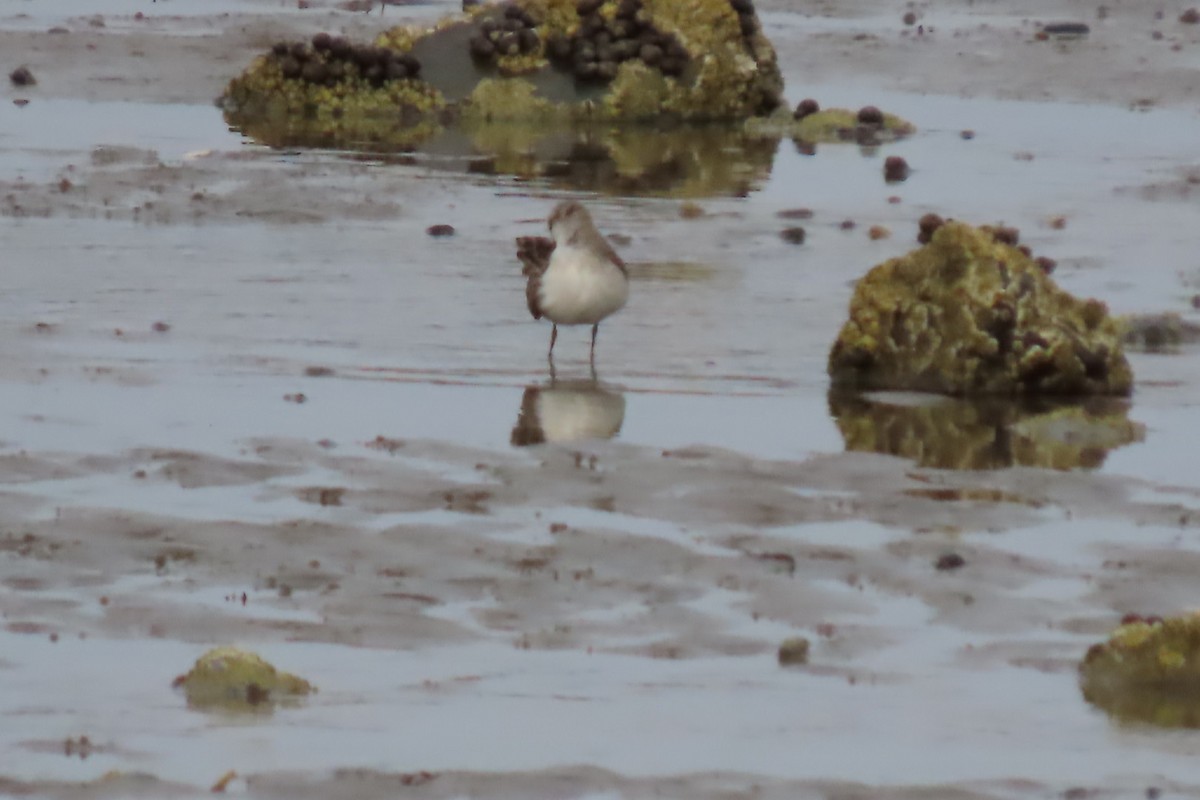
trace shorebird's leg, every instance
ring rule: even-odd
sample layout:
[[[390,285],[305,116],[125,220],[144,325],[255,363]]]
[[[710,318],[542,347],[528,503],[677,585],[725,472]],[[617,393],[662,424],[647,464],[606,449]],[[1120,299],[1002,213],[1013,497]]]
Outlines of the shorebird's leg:
[[[553,323],[552,328],[552,334],[548,354],[548,358],[552,361],[553,350],[556,342],[557,336],[557,325]]]
[[[598,323],[593,325],[592,332],[590,358],[594,367],[595,346],[598,330]]]

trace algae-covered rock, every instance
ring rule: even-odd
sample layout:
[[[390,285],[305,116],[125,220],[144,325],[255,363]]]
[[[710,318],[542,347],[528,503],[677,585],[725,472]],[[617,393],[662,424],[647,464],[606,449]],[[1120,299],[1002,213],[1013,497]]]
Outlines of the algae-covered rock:
[[[1093,645],[1079,665],[1081,689],[1085,700],[1121,722],[1142,722],[1170,728],[1200,728],[1200,613],[1168,618],[1129,616],[1106,642]]]
[[[921,466],[944,469],[984,470],[1023,466],[1062,470],[1100,468],[1111,450],[1144,439],[1144,426],[1128,419],[1128,401],[1099,397],[1081,403],[1059,404],[1030,399],[986,398],[961,399],[937,398],[931,402],[895,402],[836,391],[829,394],[829,406],[848,451],[874,452],[911,459]]]
[[[280,671],[257,655],[234,647],[218,647],[203,654],[188,673],[176,679],[175,686],[184,688],[190,707],[206,709],[245,710],[269,708],[276,703],[305,696],[315,691],[315,687],[300,677]]]
[[[957,395],[1128,395],[1132,388],[1132,373],[1122,348],[1120,327],[1099,300],[1081,300],[1062,290],[1028,254],[1016,246],[1014,230],[977,227],[950,221],[926,228],[928,243],[904,256],[879,264],[858,282],[850,306],[850,315],[829,352],[828,370],[836,389],[929,391]]]
[[[256,127],[263,129],[266,136],[289,135],[348,141],[373,138],[435,118],[446,104],[442,94],[422,77],[422,63],[410,53],[350,41],[342,37],[318,34],[309,42],[278,42],[229,83],[221,100],[229,124],[253,135]]]
[[[483,102],[476,90],[484,80],[495,90],[507,81],[518,81],[533,90],[504,96],[526,101],[509,105],[509,116],[519,116],[527,110],[539,115],[550,102],[576,118],[622,120],[670,117],[678,119],[740,119],[774,110],[780,104],[782,81],[773,48],[763,34],[750,0],[534,0],[514,0],[508,3],[482,5],[472,13],[448,17],[428,30],[402,26],[381,33],[372,44],[355,44],[341,37],[319,34],[309,43],[279,42],[230,83],[221,101],[232,125],[251,129],[265,118],[309,121],[312,129],[356,139],[363,125],[432,116],[448,105]]]
[[[903,139],[916,131],[915,125],[897,115],[869,106],[857,111],[843,108],[831,108],[813,111],[798,117],[782,108],[769,116],[748,119],[746,123],[747,129],[756,133],[790,137],[799,145],[848,142],[872,146]]]

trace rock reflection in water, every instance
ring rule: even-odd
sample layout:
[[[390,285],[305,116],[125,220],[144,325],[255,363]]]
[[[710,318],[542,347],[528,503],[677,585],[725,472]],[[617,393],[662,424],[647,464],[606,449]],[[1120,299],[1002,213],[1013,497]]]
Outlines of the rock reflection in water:
[[[226,121],[234,128],[259,143],[276,148],[316,148],[351,151],[359,158],[364,154],[423,154],[423,166],[465,173],[501,174],[543,179],[562,189],[624,195],[692,197],[746,194],[769,178],[780,136],[747,133],[739,124],[717,124],[658,126],[645,124],[593,125],[532,121],[458,122],[448,118],[445,125],[426,118],[409,124],[399,119],[367,119],[355,127],[331,126],[320,120],[245,118],[226,112]]]
[[[525,389],[515,425],[511,434],[511,445],[518,447],[555,442],[573,442],[591,439],[611,439],[620,432],[625,417],[625,400],[623,394],[603,387],[595,380],[552,381],[546,385],[530,385]]]
[[[1128,402],[1112,398],[1092,398],[1075,403],[991,398],[971,400],[926,396],[917,401],[905,402],[912,395],[871,395],[831,392],[828,397],[831,414],[837,423],[847,450],[876,452],[910,459],[924,467],[979,470],[1026,466],[1064,470],[1080,468],[1093,469],[1102,465],[1109,451],[1144,438],[1144,426],[1127,418]]]

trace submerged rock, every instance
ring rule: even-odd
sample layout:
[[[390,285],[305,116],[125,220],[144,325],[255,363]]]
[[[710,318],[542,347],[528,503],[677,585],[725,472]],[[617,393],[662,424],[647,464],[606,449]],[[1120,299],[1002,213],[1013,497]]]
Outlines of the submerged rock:
[[[317,690],[310,683],[297,676],[280,671],[259,656],[235,647],[217,647],[203,654],[188,673],[176,679],[175,686],[184,688],[190,707],[206,709],[245,710],[269,708],[279,701],[303,697]]]
[[[848,319],[831,349],[827,365],[834,387],[861,390],[916,390],[958,395],[1128,395],[1132,389],[1132,373],[1122,348],[1121,328],[1099,300],[1080,300],[1061,289],[1016,243],[1014,229],[978,227],[950,220],[928,230],[928,243],[906,255],[878,265],[856,284]]]
[[[1081,689],[1085,700],[1122,722],[1141,722],[1172,728],[1200,728],[1200,612],[1168,618],[1129,616],[1105,642],[1093,645],[1079,665]]]

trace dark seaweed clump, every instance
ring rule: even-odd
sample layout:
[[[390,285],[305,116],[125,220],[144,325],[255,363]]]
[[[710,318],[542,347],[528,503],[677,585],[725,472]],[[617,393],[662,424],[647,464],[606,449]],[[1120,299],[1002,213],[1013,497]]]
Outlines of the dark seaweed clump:
[[[271,56],[276,60],[285,79],[296,80],[315,85],[333,86],[343,81],[361,78],[375,88],[379,88],[389,81],[402,80],[419,77],[421,69],[420,62],[412,55],[370,45],[357,45],[344,38],[321,33],[313,37],[311,43],[297,43],[279,42],[273,46]]]
[[[480,22],[477,33],[470,39],[469,46],[472,57],[479,62],[490,63],[499,57],[536,53],[540,47],[540,40],[536,28],[538,20],[526,10],[514,4],[510,4],[504,7],[502,15],[498,17],[488,16]]]
[[[598,12],[604,0],[578,0],[576,6],[581,19],[580,27],[573,35],[552,37],[547,43],[547,56],[558,68],[569,71],[581,82],[607,83],[614,78],[621,63],[636,59],[668,76],[680,77],[690,60],[686,49],[676,36],[656,29],[643,9],[641,0],[621,0],[612,21],[607,20]]]

